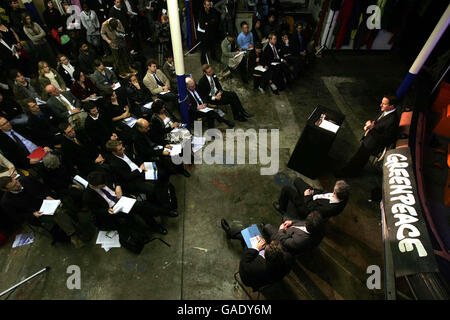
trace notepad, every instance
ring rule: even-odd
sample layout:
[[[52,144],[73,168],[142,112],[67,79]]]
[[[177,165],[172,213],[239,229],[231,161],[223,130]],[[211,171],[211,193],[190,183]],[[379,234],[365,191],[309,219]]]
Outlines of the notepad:
[[[40,209],[39,210],[42,214],[43,215],[54,215],[55,212],[61,203],[61,201],[59,200],[48,200],[44,199]]]
[[[319,127],[332,132],[335,133],[336,133],[339,128],[339,126],[331,122],[324,119],[319,126]]]
[[[200,109],[198,111],[206,113],[210,111],[211,111],[215,110],[209,107],[204,107],[206,108]]]
[[[112,207],[114,213],[120,212],[127,213],[127,214],[130,212],[134,205],[136,201],[136,199],[131,198],[123,196],[119,199],[119,201],[114,205],[113,209]]]
[[[146,170],[145,173],[145,179],[148,180],[157,180],[158,176],[158,171],[155,162],[144,162],[144,166]]]
[[[246,51],[241,51],[241,52],[237,54],[232,58],[235,59],[240,56],[246,53],[244,52]]]
[[[182,151],[182,145],[180,144],[171,144],[172,148],[173,149],[169,149],[165,148],[164,151],[168,151],[170,152],[170,156],[174,156],[179,155]]]
[[[86,189],[88,186],[88,181],[81,177],[82,176],[76,175],[73,179],[73,181],[74,183],[83,187]]]
[[[122,120],[122,121],[131,128],[133,128],[137,120],[138,119],[136,119],[132,117],[129,117]]]
[[[114,84],[112,88],[112,90],[116,90],[121,87],[121,84],[118,82]]]
[[[248,248],[255,248],[256,250],[256,246],[258,242],[262,237],[260,232],[255,223],[247,228],[241,231],[241,233],[243,237]]]
[[[31,154],[27,156],[27,158],[32,159],[37,159],[41,160],[45,155],[46,153],[42,147],[39,147],[35,149]]]
[[[266,69],[262,66],[260,65],[256,67],[255,66],[254,70],[262,72],[266,72]]]

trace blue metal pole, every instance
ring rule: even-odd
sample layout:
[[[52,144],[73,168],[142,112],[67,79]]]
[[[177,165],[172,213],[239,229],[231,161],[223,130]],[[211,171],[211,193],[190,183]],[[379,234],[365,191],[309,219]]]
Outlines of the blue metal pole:
[[[414,62],[409,71],[397,90],[396,95],[398,98],[402,98],[408,90],[412,83],[431,53],[438,42],[446,30],[450,22],[450,4],[448,6],[432,33]]]

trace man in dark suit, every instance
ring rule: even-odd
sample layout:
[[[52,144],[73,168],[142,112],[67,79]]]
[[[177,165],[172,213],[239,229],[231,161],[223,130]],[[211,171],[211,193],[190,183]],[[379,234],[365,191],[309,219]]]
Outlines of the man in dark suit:
[[[226,233],[228,239],[235,239],[240,240],[244,251],[239,267],[239,273],[243,283],[248,286],[252,287],[255,291],[266,285],[282,280],[292,267],[293,259],[292,255],[288,252],[284,251],[279,241],[272,241],[267,245],[263,238],[260,239],[255,248],[247,248],[240,229],[235,228],[231,228],[226,220],[222,218],[221,225]]]
[[[20,168],[27,169],[38,166],[41,159],[33,158],[32,159],[26,158],[38,147],[43,145],[42,142],[35,139],[37,137],[32,137],[24,131],[16,131],[6,118],[0,117],[0,148],[3,152],[5,157],[9,159],[16,166]],[[50,152],[51,150],[49,146],[44,146],[43,148],[45,152]]]
[[[85,111],[82,112],[81,101],[74,96],[71,92],[66,91],[62,92],[54,86],[50,84],[51,85],[47,85],[45,89],[49,96],[50,97],[47,101],[47,105],[53,112],[59,121],[68,121],[73,126],[77,128],[81,128],[84,121],[87,115]]]
[[[113,176],[109,175],[101,171],[93,171],[87,176],[88,186],[84,191],[83,196],[83,206],[89,209],[96,218],[96,223],[98,228],[104,230],[119,230],[121,227],[130,225],[130,222],[142,226],[137,216],[140,216],[152,230],[161,234],[167,234],[167,230],[155,221],[154,216],[158,215],[158,212],[150,202],[146,201],[137,201],[129,213],[127,214],[120,212],[114,213],[113,208],[117,201],[121,198],[123,194],[121,186],[114,180]]]
[[[369,159],[370,155],[377,156],[386,147],[394,143],[397,137],[399,118],[396,110],[397,98],[393,96],[384,95],[380,104],[381,112],[377,115],[376,120],[368,120],[365,125],[364,128],[365,133],[361,139],[361,143],[359,149],[344,167],[344,168],[337,172],[335,176],[352,177],[359,175]]]
[[[58,137],[61,137],[58,127],[58,124],[55,116],[51,110],[46,104],[39,106],[33,98],[24,99],[22,103],[27,114],[28,118],[27,127],[32,135],[36,140],[41,141],[44,145],[53,146],[59,143]]]
[[[107,160],[111,167],[112,172],[114,173],[118,181],[125,191],[137,195],[144,193],[148,199],[161,208],[160,212],[172,217],[178,217],[176,195],[174,186],[170,183],[168,174],[161,167],[157,167],[157,180],[147,180],[145,176],[146,169],[144,163],[139,166],[134,162],[137,161],[135,154],[131,152],[125,153],[125,149],[121,141],[117,140],[111,140],[106,143],[106,148],[109,153],[107,156]]]
[[[219,27],[220,19],[220,15],[216,9],[212,8],[212,2],[209,0],[203,0],[203,6],[200,11],[198,19],[198,25],[199,29],[204,31],[197,31],[197,35],[198,35],[201,42],[201,63],[202,65],[207,63],[206,56],[208,49],[210,50],[212,59],[217,60],[215,50],[217,35]]]
[[[279,241],[284,249],[293,255],[304,253],[318,246],[324,235],[324,220],[318,211],[314,211],[309,213],[305,220],[286,220],[278,228],[270,224],[266,224],[263,229],[270,237],[271,241]]]
[[[215,120],[226,123],[230,128],[234,128],[234,123],[220,116],[219,113],[214,110],[211,110],[207,112],[202,112],[201,110],[209,106],[206,103],[205,104],[196,90],[196,86],[195,82],[192,78],[186,77],[186,84],[188,96],[188,103],[189,117],[190,119],[205,118],[207,119],[208,125],[209,128],[213,128],[216,126],[214,124]]]
[[[63,161],[66,165],[66,167],[73,171],[76,164],[78,170],[85,176],[90,172],[96,169],[97,166],[103,164],[105,160],[100,152],[86,135],[81,131],[76,131],[68,122],[59,124],[59,128],[64,137],[62,144]]]
[[[84,109],[87,111],[88,115],[85,121],[85,131],[88,136],[96,146],[100,149],[104,150],[106,142],[111,139],[114,140],[118,140],[118,135],[114,132],[113,127],[112,118],[108,113],[103,111],[99,111],[96,105],[92,102],[89,102],[84,105]]]
[[[20,181],[11,177],[0,177],[0,190],[5,191],[1,201],[1,206],[16,222],[20,223],[27,222],[33,225],[42,226],[50,231],[56,223],[66,234],[70,238],[73,245],[78,248],[84,245],[78,235],[81,230],[78,226],[90,220],[90,214],[84,211],[77,212],[77,222],[70,216],[64,203],[59,207],[53,215],[44,215],[39,210],[42,204],[43,200],[54,200],[50,195],[48,188],[43,184],[31,177],[21,177]]]
[[[230,104],[232,111],[234,119],[241,122],[245,122],[249,118],[253,116],[246,111],[242,105],[239,98],[235,92],[231,91],[224,91],[217,77],[214,72],[213,68],[210,65],[206,64],[202,66],[204,76],[200,80],[198,84],[198,90],[202,99],[204,103],[215,105],[225,105]]]
[[[183,164],[175,165],[171,160],[170,151],[164,149],[172,149],[172,145],[168,144],[164,146],[158,144],[152,141],[148,133],[150,130],[150,124],[145,118],[141,118],[137,120],[133,130],[133,149],[136,155],[140,160],[139,162],[149,161],[156,162],[158,168],[164,168],[164,170],[170,174],[182,174],[186,177],[190,177],[190,173],[185,169]]]
[[[269,41],[263,52],[264,62],[264,67],[267,67],[273,76],[272,79],[275,84],[278,88],[278,90],[283,90],[287,86],[289,81],[291,80],[290,76],[289,67],[286,60],[282,58],[280,50],[277,46],[277,37],[274,33],[270,33],[268,37]]]
[[[317,211],[321,213],[323,218],[326,219],[339,214],[345,207],[348,201],[350,187],[345,181],[341,180],[337,181],[335,185],[332,193],[324,193],[320,190],[315,190],[300,178],[297,178],[294,182],[294,187],[290,186],[286,186],[282,188],[279,200],[273,203],[274,208],[283,215],[283,220],[300,220],[305,218],[311,211]]]

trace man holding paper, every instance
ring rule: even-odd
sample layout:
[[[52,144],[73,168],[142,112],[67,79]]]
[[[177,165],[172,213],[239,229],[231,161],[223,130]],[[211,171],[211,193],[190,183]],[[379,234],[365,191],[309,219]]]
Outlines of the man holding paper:
[[[253,290],[257,290],[262,287],[280,280],[290,271],[293,261],[292,255],[284,250],[279,241],[271,241],[268,245],[262,236],[252,248],[248,248],[240,230],[236,228],[231,228],[226,220],[222,218],[221,225],[225,232],[228,239],[235,239],[240,240],[244,251],[242,258],[240,262],[239,271],[240,276],[244,284],[253,288]]]
[[[136,201],[131,207],[123,208],[117,206],[120,199],[124,198],[121,186],[112,182],[112,176],[107,176],[104,172],[94,171],[88,175],[87,179],[89,184],[83,195],[83,206],[90,209],[96,218],[96,224],[99,229],[104,230],[118,230],[123,226],[129,225],[131,222],[135,224],[141,225],[137,216],[140,216],[152,230],[161,234],[167,234],[167,230],[155,221],[154,217],[162,213],[159,209],[148,201]]]
[[[30,138],[25,132],[17,132],[5,117],[0,117],[0,147],[6,157],[12,161],[19,168],[27,169],[33,166],[36,167],[46,153],[52,151],[48,146],[42,147],[44,148],[39,147],[40,142]],[[30,157],[37,149],[41,150],[40,154],[35,156]]]
[[[161,208],[166,211],[169,217],[174,217],[178,216],[176,195],[174,186],[170,183],[168,175],[157,169],[156,176],[149,177],[146,173],[149,169],[146,162],[142,163],[138,166],[135,162],[137,157],[134,154],[129,152],[125,153],[125,148],[120,140],[109,140],[106,145],[106,149],[110,153],[107,158],[113,172],[116,176],[118,181],[125,191],[137,195],[141,193],[146,194],[147,199],[151,200]]]
[[[13,220],[20,224],[26,222],[37,226],[41,226],[50,231],[55,227],[55,224],[65,232],[68,237],[70,237],[73,245],[78,248],[84,245],[79,236],[81,230],[78,226],[90,222],[90,213],[85,211],[80,211],[75,213],[78,221],[75,221],[68,213],[63,204],[61,205],[53,206],[54,199],[49,195],[50,193],[46,186],[33,178],[29,177],[24,177],[19,180],[11,177],[0,177],[0,190],[5,191],[0,203],[4,211],[11,216]]]

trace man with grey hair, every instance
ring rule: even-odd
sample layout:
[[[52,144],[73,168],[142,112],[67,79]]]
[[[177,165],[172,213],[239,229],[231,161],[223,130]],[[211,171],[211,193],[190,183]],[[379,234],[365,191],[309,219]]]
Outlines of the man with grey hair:
[[[324,219],[327,219],[338,214],[343,211],[347,203],[349,196],[350,186],[343,180],[336,181],[333,192],[325,193],[321,190],[316,190],[305,182],[300,178],[297,178],[294,182],[294,187],[290,186],[283,187],[278,201],[273,202],[274,208],[283,215],[283,220],[288,220],[292,218],[297,218],[304,219],[311,211],[317,211],[321,213]]]

